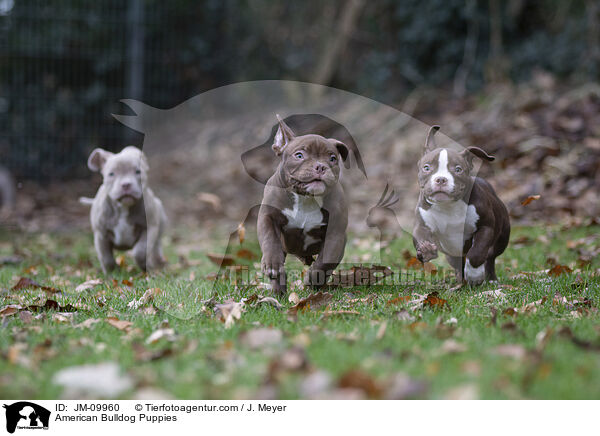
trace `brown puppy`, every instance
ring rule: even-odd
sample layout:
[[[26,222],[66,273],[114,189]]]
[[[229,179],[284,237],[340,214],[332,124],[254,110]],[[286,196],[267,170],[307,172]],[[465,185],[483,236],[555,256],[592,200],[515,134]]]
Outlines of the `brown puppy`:
[[[421,190],[416,211],[416,225],[413,232],[413,240],[419,261],[425,262],[437,257],[437,250],[442,251],[450,264],[455,270],[458,283],[465,281],[471,285],[477,285],[486,280],[496,280],[495,265],[495,258],[504,251],[508,243],[510,232],[510,225],[508,211],[489,183],[482,179],[471,175],[474,156],[490,161],[495,159],[478,147],[470,147],[460,152],[447,148],[436,148],[433,137],[440,126],[432,126],[426,140],[424,155],[419,162],[418,182]]]
[[[258,216],[257,230],[261,249],[263,254],[261,264],[263,272],[269,276],[275,293],[286,293],[286,276],[284,266],[286,255],[293,254],[311,267],[305,278],[305,284],[313,286],[323,285],[344,256],[348,215],[347,204],[343,190],[339,182],[340,168],[339,161],[348,158],[348,148],[340,141],[310,134],[297,137],[278,115],[279,127],[272,146],[275,153],[281,157],[281,162],[273,175],[267,182]]]

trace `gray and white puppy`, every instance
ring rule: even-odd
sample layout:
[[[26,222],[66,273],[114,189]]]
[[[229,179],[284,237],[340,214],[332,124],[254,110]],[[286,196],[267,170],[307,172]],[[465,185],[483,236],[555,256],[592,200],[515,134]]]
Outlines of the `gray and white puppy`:
[[[417,258],[423,262],[436,258],[438,249],[445,254],[448,261],[455,271],[458,283],[466,282],[471,285],[481,284],[484,280],[496,280],[495,260],[506,248],[509,240],[510,226],[508,211],[491,186],[487,181],[471,175],[474,156],[491,162],[495,159],[480,148],[470,147],[460,152],[447,148],[436,148],[433,137],[440,126],[432,126],[427,136],[424,154],[419,162],[418,179],[421,192],[416,210],[416,223],[413,233],[413,242],[417,252]]]
[[[90,216],[94,237],[94,243],[103,271],[107,273],[114,269],[116,265],[112,249],[124,250],[133,248],[133,254],[137,264],[143,270],[149,270],[159,267],[165,263],[161,247],[161,238],[166,222],[166,216],[161,202],[147,185],[147,180],[149,167],[145,155],[136,147],[128,146],[119,153],[113,153],[100,148],[93,150],[87,162],[90,171],[100,171],[103,177],[103,182],[93,200]]]

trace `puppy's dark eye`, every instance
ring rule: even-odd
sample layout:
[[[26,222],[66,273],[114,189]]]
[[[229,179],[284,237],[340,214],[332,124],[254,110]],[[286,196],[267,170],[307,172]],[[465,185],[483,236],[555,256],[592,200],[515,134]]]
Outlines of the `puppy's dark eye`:
[[[108,176],[113,177],[115,175],[114,172],[110,172],[108,175]]]
[[[337,158],[336,156],[332,154],[330,157],[330,162],[334,163],[337,162]]]
[[[429,172],[431,169],[430,165],[426,164],[423,167],[423,171],[425,172]]]
[[[458,174],[462,173],[463,171],[462,167],[458,166],[456,166],[455,171]]]
[[[304,157],[303,153],[301,152],[296,152],[294,155],[295,157],[299,159],[303,159]]]
[[[136,169],[135,174],[139,175],[140,173],[141,175],[141,170],[140,169]]]

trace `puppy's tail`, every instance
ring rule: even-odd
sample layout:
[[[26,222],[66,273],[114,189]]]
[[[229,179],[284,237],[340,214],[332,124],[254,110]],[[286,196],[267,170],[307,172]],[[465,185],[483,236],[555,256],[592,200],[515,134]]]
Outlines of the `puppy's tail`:
[[[94,200],[94,198],[84,197],[79,197],[78,201],[82,204],[91,206],[93,204]]]

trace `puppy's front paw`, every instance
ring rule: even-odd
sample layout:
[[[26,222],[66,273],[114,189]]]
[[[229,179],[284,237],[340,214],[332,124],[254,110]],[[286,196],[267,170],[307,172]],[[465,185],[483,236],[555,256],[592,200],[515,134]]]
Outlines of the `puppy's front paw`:
[[[283,256],[271,256],[263,255],[261,262],[261,267],[263,274],[264,274],[271,278],[275,278],[285,272],[284,265],[285,260]]]
[[[437,251],[437,247],[433,242],[423,241],[418,244],[417,249],[417,259],[423,263],[427,262],[437,257],[438,255]]]
[[[467,284],[474,286],[483,283],[485,276],[485,267],[483,263],[478,267],[473,267],[468,258],[465,265],[464,275],[464,279]]]

